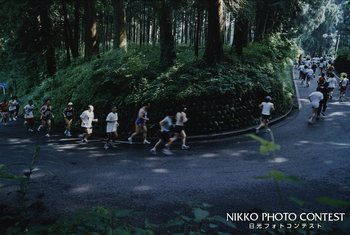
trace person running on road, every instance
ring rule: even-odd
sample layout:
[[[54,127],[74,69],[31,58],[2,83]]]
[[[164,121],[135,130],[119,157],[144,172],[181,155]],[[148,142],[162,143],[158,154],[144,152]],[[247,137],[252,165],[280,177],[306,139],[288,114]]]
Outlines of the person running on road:
[[[306,78],[306,86],[308,87],[310,86],[310,82],[314,76],[314,72],[309,66],[306,70],[306,75],[307,73]]]
[[[66,127],[64,134],[65,136],[69,137],[73,136],[71,134],[71,126],[74,118],[76,114],[73,105],[72,101],[71,103],[70,101],[65,109],[64,108],[63,115]]]
[[[336,88],[337,84],[338,83],[334,73],[331,73],[330,76],[327,81],[329,85],[328,84],[329,100],[332,100],[333,96],[334,89]]]
[[[320,116],[321,114],[324,118],[326,116],[325,113],[327,108],[327,104],[329,97],[329,92],[328,88],[329,84],[328,82],[325,82],[316,89],[321,92],[323,94],[323,98],[320,102],[320,104],[317,113],[317,118],[316,116],[317,120]]]
[[[138,116],[135,122],[135,131],[128,139],[129,143],[132,144],[133,138],[140,133],[143,132],[143,140],[144,138],[143,144],[150,144],[150,143],[147,139],[147,129],[146,122],[150,119],[146,116],[148,115],[148,111],[150,107],[150,103],[146,103],[142,108],[141,107],[138,113]]]
[[[41,115],[41,124],[38,128],[37,131],[39,132],[42,128],[46,127],[47,133],[45,136],[48,137],[50,137],[50,134],[52,121],[51,121],[54,116],[53,117],[52,111],[51,100],[49,99],[47,99],[44,104],[40,109],[39,112]]]
[[[17,111],[17,107],[18,103],[15,96],[14,95],[11,99],[10,98],[8,111],[9,115],[9,121],[16,121]]]
[[[343,78],[340,82],[339,85],[340,89],[340,93],[339,102],[342,102],[344,100],[347,88],[349,85],[349,79],[347,78],[347,74],[345,74],[344,73]]]
[[[265,127],[267,131],[271,131],[270,130],[268,127],[269,120],[271,116],[271,111],[274,111],[275,109],[274,104],[270,101],[272,101],[272,98],[270,96],[266,96],[264,100],[259,106],[262,110],[260,119],[261,123],[260,124],[256,129],[256,133],[259,133],[259,130],[263,127]]]
[[[110,147],[114,148],[116,147],[112,140],[116,139],[118,137],[117,130],[118,125],[119,127],[118,118],[117,107],[115,106],[113,106],[111,112],[107,115],[106,120],[107,123],[106,128],[107,138],[106,143],[104,146],[104,147],[106,150],[110,148]]]
[[[172,155],[172,153],[169,149],[169,148],[171,144],[170,139],[172,135],[171,131],[169,130],[172,128],[173,124],[173,116],[170,114],[168,114],[164,119],[159,122],[160,128],[159,140],[158,141],[150,151],[152,154],[156,154],[157,147],[162,143],[165,143],[165,146],[162,151],[165,155]]]
[[[309,124],[312,124],[317,116],[318,109],[320,105],[320,103],[323,99],[324,97],[322,93],[321,93],[319,88],[318,87],[317,91],[310,93],[308,97],[310,102],[311,102],[312,108],[312,112],[308,119]]]
[[[301,81],[300,85],[301,83],[301,85],[305,82],[307,74],[307,67],[306,65],[302,65],[300,68],[300,73],[299,78]]]
[[[24,125],[28,127],[28,131],[30,132],[34,132],[33,129],[34,123],[35,125],[34,112],[34,108],[33,101],[31,100],[29,100],[27,105],[25,105],[24,110],[24,116],[25,120]]]
[[[0,103],[1,120],[1,122],[4,123],[2,124],[6,126],[7,125],[8,117],[8,107],[9,105],[7,100],[5,98],[2,103]]]
[[[324,73],[321,73],[321,75],[318,80],[317,83],[318,86],[317,87],[323,86],[326,81],[326,78]]]
[[[185,124],[188,120],[186,113],[187,109],[187,107],[183,105],[181,110],[179,110],[176,114],[176,118],[175,116],[176,121],[175,128],[174,130],[175,134],[173,138],[171,138],[169,143],[171,144],[175,141],[176,141],[180,136],[182,140],[182,144],[181,149],[186,150],[190,148],[190,147],[186,145],[186,140],[187,136],[184,129]],[[168,145],[167,143],[166,145]]]
[[[88,142],[88,138],[91,136],[92,132],[92,122],[98,122],[98,119],[95,119],[94,112],[94,108],[92,105],[88,105],[88,109],[83,112],[80,116],[81,122],[81,127],[83,127],[84,131],[84,133],[79,135],[79,139],[80,137],[82,140],[82,142],[86,143]]]

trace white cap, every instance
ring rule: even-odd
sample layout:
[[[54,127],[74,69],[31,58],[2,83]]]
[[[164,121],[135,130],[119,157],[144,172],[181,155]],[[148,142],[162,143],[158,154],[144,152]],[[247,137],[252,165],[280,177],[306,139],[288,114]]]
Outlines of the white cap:
[[[74,103],[70,102],[69,101],[68,106],[73,106],[73,104]]]
[[[93,112],[94,108],[92,105],[88,105],[88,106]]]

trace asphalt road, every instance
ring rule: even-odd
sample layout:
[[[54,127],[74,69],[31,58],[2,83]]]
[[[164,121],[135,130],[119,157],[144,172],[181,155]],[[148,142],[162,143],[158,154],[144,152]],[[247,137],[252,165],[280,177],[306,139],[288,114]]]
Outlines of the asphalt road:
[[[191,143],[191,150],[181,151],[179,144],[174,147],[174,156],[153,156],[148,153],[151,146],[120,144],[117,149],[105,151],[101,140],[94,139],[87,144],[83,144],[75,138],[68,139],[59,133],[49,138],[44,137],[44,133],[28,133],[20,121],[12,122],[7,126],[0,126],[0,162],[8,165],[11,170],[18,173],[22,172],[26,167],[16,163],[29,163],[35,146],[41,146],[40,156],[32,181],[29,194],[34,201],[38,196],[43,203],[42,216],[49,216],[67,214],[77,209],[88,208],[98,205],[113,207],[130,208],[145,212],[146,216],[159,219],[172,217],[174,210],[189,202],[204,202],[214,205],[211,212],[225,217],[227,212],[245,212],[257,207],[269,212],[298,212],[304,210],[324,212],[338,210],[315,202],[318,196],[326,196],[350,201],[350,134],[350,98],[340,104],[336,99],[329,103],[326,118],[318,120],[314,125],[308,125],[307,119],[312,109],[307,99],[308,94],[315,90],[317,80],[313,80],[311,87],[307,88],[296,82],[300,95],[301,109],[294,112],[283,121],[271,126],[277,143],[281,146],[281,150],[274,154],[263,155],[259,153],[259,143],[245,136],[239,136],[205,142]],[[267,175],[272,170],[279,170],[288,175],[298,176],[303,182],[302,186],[286,182],[280,183],[282,193],[280,198],[273,181],[255,177]],[[7,195],[4,189],[1,193],[2,202],[15,203],[13,194]],[[287,199],[292,196],[310,203],[301,207]],[[270,138],[265,132],[258,136]],[[335,93],[335,98],[339,95],[338,89]],[[273,102],[278,106],[278,101]]]

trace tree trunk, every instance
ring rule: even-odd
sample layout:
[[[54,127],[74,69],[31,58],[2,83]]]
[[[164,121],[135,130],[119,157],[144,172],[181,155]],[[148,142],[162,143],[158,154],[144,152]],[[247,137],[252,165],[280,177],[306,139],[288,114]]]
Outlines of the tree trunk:
[[[75,0],[74,15],[74,35],[73,42],[71,50],[72,56],[74,58],[78,58],[79,56],[79,51],[80,33],[80,0]]]
[[[201,14],[201,10],[199,6],[199,0],[197,0],[197,5],[196,10],[197,10],[196,27],[196,31],[195,36],[194,49],[195,55],[198,59],[199,49],[200,34],[202,23]]]
[[[156,10],[157,9],[153,8],[153,14],[152,29],[152,45],[155,45],[157,41],[156,37],[157,29],[157,24],[156,20],[157,20]]]
[[[160,28],[160,65],[164,67],[168,67],[174,64],[174,60],[176,59],[175,47],[174,38],[172,32],[172,15],[171,11],[170,0],[161,0],[161,5],[159,14],[160,18],[159,20]]]
[[[84,3],[84,14],[85,36],[85,51],[84,56],[87,60],[92,58],[92,56],[99,55],[99,39],[97,30],[96,9],[96,0],[85,0]]]
[[[223,11],[223,0],[208,0],[208,30],[206,46],[204,57],[207,63],[212,64],[218,63],[222,60],[224,56],[223,47],[223,37],[222,33],[223,25],[222,19]]]
[[[126,21],[126,16],[125,1],[123,0],[113,0],[112,3],[113,3],[114,13],[115,33],[114,44],[114,48],[117,48],[122,49],[126,51],[127,49],[127,42]]]
[[[234,34],[234,40],[235,50],[237,53],[237,54],[241,55],[243,51],[243,48],[247,46],[248,42],[248,41],[249,21],[240,16],[238,16],[235,21]]]
[[[64,18],[64,36],[65,42],[66,54],[67,64],[70,64],[71,60],[70,55],[70,49],[72,46],[72,33],[69,20],[67,13],[66,3],[65,0],[61,0],[62,9],[62,13]]]
[[[50,76],[54,75],[56,72],[56,66],[55,49],[53,43],[53,39],[52,24],[51,20],[49,16],[49,7],[51,3],[51,1],[44,0],[40,0],[39,5],[39,14],[40,20],[39,18],[40,31],[42,47],[45,56],[46,62],[47,71]]]

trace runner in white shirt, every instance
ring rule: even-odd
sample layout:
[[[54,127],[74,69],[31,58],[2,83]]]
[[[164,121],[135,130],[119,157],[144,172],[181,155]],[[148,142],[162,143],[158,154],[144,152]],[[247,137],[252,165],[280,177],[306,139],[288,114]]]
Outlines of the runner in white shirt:
[[[344,100],[347,88],[349,85],[349,79],[347,78],[347,74],[344,73],[343,75],[343,79],[340,81],[339,85],[340,89],[340,93],[339,102],[342,102]]]
[[[320,107],[320,102],[323,100],[324,96],[319,90],[319,87],[318,90],[314,92],[310,93],[308,97],[311,103],[312,107],[312,112],[308,120],[309,124],[312,124],[317,116],[319,105]]]
[[[175,134],[173,138],[171,138],[169,144],[172,144],[175,140],[176,141],[180,136],[182,140],[182,144],[181,148],[182,150],[186,150],[190,148],[190,147],[186,145],[186,140],[187,136],[184,129],[185,123],[188,122],[188,119],[186,114],[187,108],[186,106],[182,105],[182,107],[176,114],[176,120],[175,131],[174,129]],[[166,144],[166,148],[168,145],[168,144]]]
[[[34,115],[33,110],[34,112],[34,108],[33,101],[31,100],[29,100],[27,105],[24,106],[24,116],[25,120],[24,124],[28,127],[28,131],[31,132],[33,132],[33,127],[35,123]]]
[[[271,115],[271,111],[274,111],[275,109],[274,104],[270,101],[273,99],[269,96],[266,96],[264,100],[259,106],[262,110],[260,119],[261,123],[260,124],[256,129],[256,133],[259,133],[260,128],[265,127],[267,131],[270,131],[269,127],[268,129],[268,125]]]
[[[330,75],[330,76],[327,81],[328,83],[329,99],[330,101],[333,98],[333,94],[334,90],[336,87],[338,82],[336,78],[335,77],[334,73],[333,73],[331,74]]]
[[[95,119],[94,114],[94,107],[91,105],[89,105],[87,110],[86,110],[80,115],[81,123],[81,127],[84,128],[84,133],[78,136],[83,140],[81,141],[86,143],[88,142],[88,138],[91,136],[92,132],[92,122],[98,122],[98,119]]]
[[[9,113],[9,121],[16,121],[16,119],[17,113],[16,115],[17,107],[18,103],[15,96],[14,97],[13,96],[9,102],[9,109],[8,107]]]
[[[165,146],[162,151],[165,155],[172,155],[172,153],[169,149],[169,148],[171,144],[170,139],[172,135],[171,129],[173,125],[173,115],[171,115],[168,111],[168,114],[164,119],[159,122],[160,128],[159,140],[158,141],[150,151],[152,154],[156,154],[156,150],[159,145],[163,143],[165,144]]]
[[[313,72],[312,67],[311,69],[310,67],[306,69],[306,75],[307,73],[306,78],[306,86],[308,87],[310,86],[310,82],[314,76],[314,70]]]
[[[113,139],[115,139],[118,137],[117,130],[118,125],[119,127],[118,118],[117,107],[115,106],[113,106],[111,112],[107,115],[106,120],[107,123],[106,128],[107,138],[106,143],[104,146],[104,147],[106,150],[110,147],[114,148],[116,147],[113,142]]]

